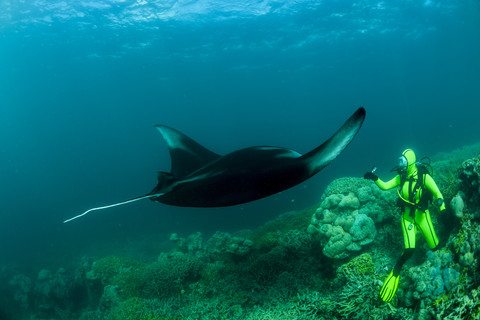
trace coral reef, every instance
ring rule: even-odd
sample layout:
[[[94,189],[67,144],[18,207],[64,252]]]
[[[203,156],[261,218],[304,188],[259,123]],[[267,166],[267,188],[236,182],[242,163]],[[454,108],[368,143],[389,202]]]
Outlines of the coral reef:
[[[118,276],[142,265],[141,262],[128,258],[116,256],[108,256],[95,261],[94,261],[92,265],[92,269],[86,274],[87,279],[92,280],[99,280],[104,285],[114,284],[115,281]]]
[[[478,204],[479,194],[480,181],[479,177],[480,173],[480,159],[477,157],[471,159],[465,160],[462,164],[458,174],[459,182],[459,189],[464,192],[466,197],[472,202]]]
[[[327,257],[337,259],[344,259],[350,256],[355,252],[362,250],[362,247],[373,242],[377,233],[376,223],[383,224],[385,220],[392,219],[396,211],[393,192],[382,192],[372,182],[357,178],[341,178],[332,182],[327,188],[320,205],[312,216],[310,225],[307,230],[311,235],[320,235],[321,240],[324,247],[323,252]]]
[[[180,237],[175,233],[170,236],[170,240],[176,242],[176,250],[183,253],[193,255],[202,259],[203,260],[215,261],[223,257],[240,256],[244,256],[248,254],[252,248],[253,242],[249,239],[239,236],[233,236],[225,232],[217,232],[204,243],[202,233],[198,232],[185,238]]]
[[[466,211],[475,217],[480,219],[480,156],[474,158],[468,159],[464,161],[458,171],[458,187],[459,191],[456,196],[452,201],[455,206],[457,216],[461,212],[462,216],[464,211]]]
[[[32,291],[32,287],[33,287],[31,279],[27,276],[22,274],[16,274],[8,283],[13,294],[13,299],[21,304],[24,308],[29,306],[30,295]]]
[[[417,251],[402,269],[399,289],[391,303],[384,303],[378,298],[382,282],[403,249],[395,191],[383,192],[370,181],[357,178],[343,178],[335,180],[327,187],[318,204],[303,210],[284,213],[255,230],[243,230],[235,233],[217,232],[207,237],[199,232],[183,237],[174,233],[166,240],[174,247],[143,261],[118,255],[80,258],[76,269],[60,268],[39,268],[33,273],[21,272],[4,266],[0,267],[0,280],[3,284],[0,319],[39,319],[121,320],[136,319],[154,320],[227,319],[257,320],[358,319],[480,319],[480,279],[478,275],[480,246],[480,202],[478,152],[480,146],[434,157],[435,179],[445,195],[448,207],[449,228],[441,228],[442,219],[433,221],[442,245],[435,251],[428,250],[422,239],[417,242]],[[433,218],[438,212],[431,210]]]
[[[461,225],[457,233],[451,236],[447,245],[458,255],[460,264],[465,267],[478,268],[478,260],[474,257],[479,255],[480,249],[480,224],[476,221],[472,221],[471,216],[467,215],[462,220]]]
[[[453,257],[451,253],[446,250],[434,251],[436,252],[428,251],[427,254],[427,258],[425,262],[419,266],[412,267],[408,270],[408,274],[412,283],[413,292],[410,292],[415,300],[426,305],[430,305],[435,301],[443,296],[450,294],[453,289],[458,285],[460,278],[460,272],[456,270],[453,261]],[[416,304],[416,302],[411,304]]]
[[[465,204],[461,194],[457,193],[458,194],[454,196],[450,202],[450,206],[452,210],[458,218],[462,218],[464,213]]]
[[[63,268],[61,268],[54,273],[49,270],[43,269],[39,272],[34,290],[35,301],[37,309],[41,310],[41,314],[48,315],[55,311],[55,309],[67,310],[71,304],[72,290],[76,284],[73,280],[72,276]]]
[[[110,316],[110,320],[166,320],[171,319],[158,314],[158,302],[153,299],[146,299],[134,297],[121,302],[118,306],[114,308]]]
[[[375,267],[372,257],[369,253],[364,253],[354,258],[348,262],[344,264],[337,269],[337,278],[341,279],[345,277],[345,278],[349,278],[353,277],[358,276],[372,275],[375,271],[374,267]]]

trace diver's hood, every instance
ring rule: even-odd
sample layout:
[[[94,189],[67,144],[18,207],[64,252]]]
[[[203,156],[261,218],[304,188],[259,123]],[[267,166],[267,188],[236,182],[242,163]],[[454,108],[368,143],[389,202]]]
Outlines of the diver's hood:
[[[413,150],[411,149],[406,149],[398,159],[398,165],[391,170],[392,171],[396,171],[400,174],[405,173],[409,176],[416,171],[416,156]]]

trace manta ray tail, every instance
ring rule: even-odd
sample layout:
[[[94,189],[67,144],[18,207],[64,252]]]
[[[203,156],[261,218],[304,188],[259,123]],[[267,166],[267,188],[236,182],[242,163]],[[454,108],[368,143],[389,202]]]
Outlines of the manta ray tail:
[[[81,217],[89,213],[89,212],[106,209],[114,207],[123,205],[141,200],[149,198],[157,197],[163,195],[161,194],[148,194],[148,195],[137,197],[121,202],[109,205],[98,207],[92,208],[88,210],[83,213],[71,218],[64,221],[62,223],[66,223]]]

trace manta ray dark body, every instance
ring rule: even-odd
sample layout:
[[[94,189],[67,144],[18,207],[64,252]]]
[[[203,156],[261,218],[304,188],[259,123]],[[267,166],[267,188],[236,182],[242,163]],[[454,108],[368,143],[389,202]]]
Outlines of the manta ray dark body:
[[[207,149],[185,135],[171,128],[161,125],[154,126],[162,135],[168,146],[172,163],[170,173],[164,172],[158,172],[158,185],[148,194],[118,203],[101,207],[93,208],[64,222],[70,221],[93,211],[121,205],[147,198],[169,205],[189,207],[216,207],[231,206],[256,200],[274,194],[292,187],[306,180],[324,168],[340,154],[353,139],[361,127],[365,118],[365,108],[359,108],[344,124],[335,134],[317,148],[303,155],[293,150],[284,148],[265,146],[250,147],[221,156]]]

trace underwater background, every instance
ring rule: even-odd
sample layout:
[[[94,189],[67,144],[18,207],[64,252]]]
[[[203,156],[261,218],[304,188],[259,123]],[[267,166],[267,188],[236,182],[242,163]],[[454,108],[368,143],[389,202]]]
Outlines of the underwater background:
[[[0,0],[0,280],[2,284],[1,319],[75,319],[126,318],[117,305],[102,305],[102,315],[84,315],[90,310],[99,310],[100,295],[108,281],[88,299],[80,288],[77,298],[70,295],[53,299],[39,281],[56,278],[40,271],[72,273],[82,266],[85,282],[93,261],[111,256],[128,257],[146,263],[171,250],[193,255],[206,264],[226,260],[170,240],[172,232],[183,242],[200,232],[205,241],[218,232],[233,234],[246,229],[257,230],[286,212],[301,212],[306,229],[313,213],[306,209],[321,204],[326,187],[337,178],[360,177],[374,165],[385,181],[394,176],[389,171],[404,148],[413,148],[419,157],[428,156],[438,163],[449,157],[456,159],[444,171],[455,175],[466,159],[476,159],[479,150],[470,146],[462,156],[437,156],[480,142],[480,2],[476,0],[376,1],[223,1],[219,0],[179,1],[111,0],[99,1]],[[94,213],[65,225],[61,222],[92,207],[118,202],[150,191],[156,184],[156,171],[169,171],[171,161],[164,142],[153,126],[161,123],[177,129],[220,155],[257,144],[285,147],[305,153],[321,144],[361,105],[367,109],[367,120],[350,146],[327,168],[297,187],[258,201],[227,208],[202,209],[176,207],[145,201]],[[321,251],[311,263],[321,270],[338,267],[321,253],[324,243],[314,241],[309,244]],[[255,252],[270,252],[258,244],[260,235],[240,235],[254,243]],[[237,302],[246,311],[226,318],[246,318],[252,298]],[[469,210],[474,225],[478,206],[474,201]],[[401,232],[394,245],[401,254]],[[194,292],[185,285],[175,293]],[[228,257],[228,264],[238,265],[238,258]],[[398,307],[415,309],[416,301]],[[389,219],[376,220],[378,230]],[[450,223],[461,230],[460,218]],[[320,306],[309,317],[319,317]],[[158,318],[171,316],[153,312]],[[188,318],[174,313],[171,318]],[[445,241],[454,231],[444,234]]]

